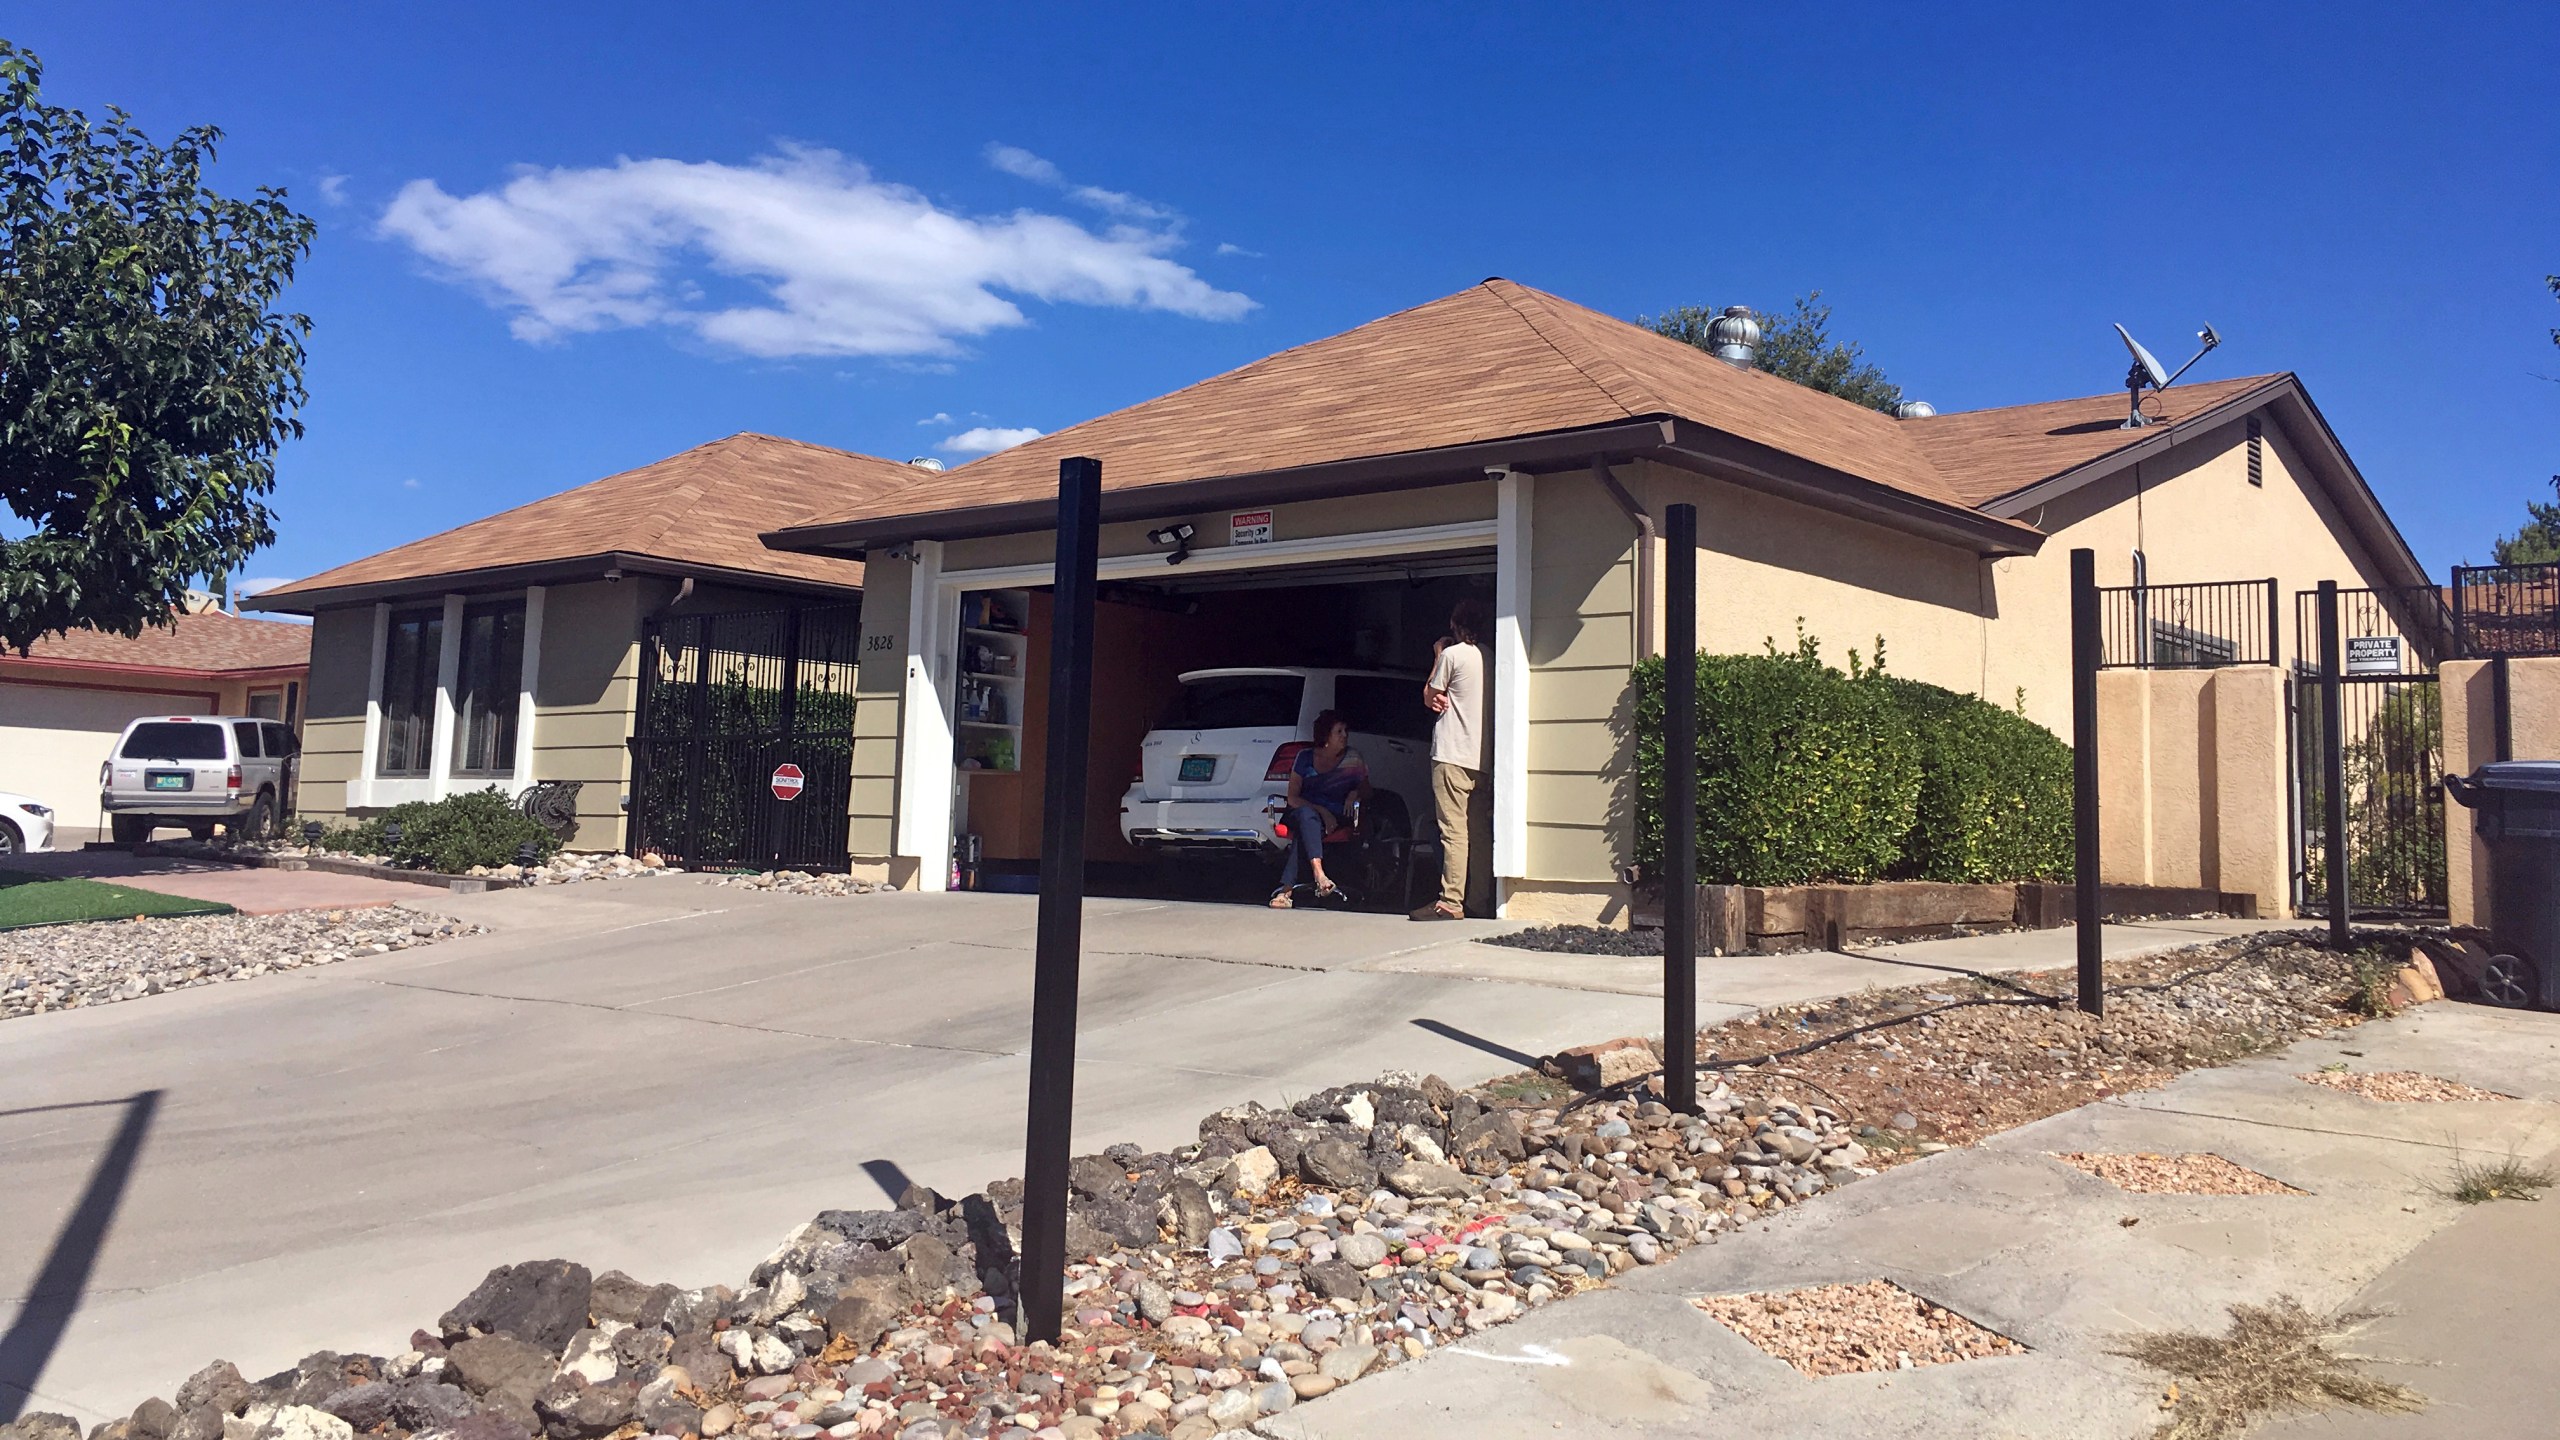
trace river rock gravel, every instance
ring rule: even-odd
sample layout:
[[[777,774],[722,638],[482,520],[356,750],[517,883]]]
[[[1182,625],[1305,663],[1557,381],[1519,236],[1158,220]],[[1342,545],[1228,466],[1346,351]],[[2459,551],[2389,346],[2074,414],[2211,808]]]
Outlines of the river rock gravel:
[[[1825,1285],[1783,1292],[1701,1297],[1691,1303],[1765,1352],[1812,1377],[1905,1369],[2026,1352],[2021,1344],[1884,1280],[1853,1284]]]
[[[2216,1196],[2299,1195],[2305,1192],[2210,1152],[2181,1154],[2072,1152],[2056,1154],[2053,1158],[2131,1193]]]
[[[394,906],[293,912],[266,916],[222,915],[112,921],[43,927],[0,933],[0,1019],[136,999],[166,991],[258,976],[398,950],[478,931],[478,927]]]
[[[2351,1093],[2370,1100],[2388,1103],[2443,1103],[2511,1100],[2515,1097],[2416,1071],[2323,1071],[2298,1076],[2305,1082]]]

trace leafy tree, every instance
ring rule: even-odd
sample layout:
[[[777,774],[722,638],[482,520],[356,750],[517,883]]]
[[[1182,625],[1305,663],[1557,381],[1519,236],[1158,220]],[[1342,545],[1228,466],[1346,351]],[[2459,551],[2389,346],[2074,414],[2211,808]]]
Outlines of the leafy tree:
[[[1859,344],[1833,338],[1827,331],[1833,307],[1820,303],[1820,290],[1795,299],[1792,310],[1784,316],[1752,311],[1764,334],[1756,368],[1872,409],[1891,413],[1904,394],[1877,366],[1867,361]],[[1656,317],[1639,317],[1639,322],[1662,335],[1702,349],[1709,349],[1708,328],[1721,312],[1712,308],[1683,306]]]
[[[300,430],[307,317],[274,310],[316,228],[270,187],[245,200],[220,195],[202,182],[221,132],[194,127],[157,146],[118,108],[99,121],[41,100],[39,58],[1,39],[0,46],[0,418],[0,493],[26,533],[0,540],[0,644],[22,651],[44,634],[88,626],[128,635],[166,621],[195,577],[225,575],[275,537],[263,496],[273,490],[275,450]]]
[[[2493,545],[2495,563],[2502,565],[2527,565],[2560,562],[2560,475],[2551,478],[2556,499],[2552,502],[2526,501],[2530,519],[2514,533],[2500,538]]]

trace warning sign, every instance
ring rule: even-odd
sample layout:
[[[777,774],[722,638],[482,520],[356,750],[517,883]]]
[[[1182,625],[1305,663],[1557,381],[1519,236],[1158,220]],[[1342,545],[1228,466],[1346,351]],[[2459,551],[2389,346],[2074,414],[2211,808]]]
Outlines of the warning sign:
[[[2344,639],[2344,668],[2347,675],[2396,675],[2402,673],[2401,642],[2398,636],[2351,636]]]
[[[800,767],[787,762],[776,767],[771,776],[771,791],[778,800],[787,802],[796,798],[802,791],[805,777]]]
[[[1230,545],[1268,544],[1274,540],[1273,510],[1267,509],[1232,512],[1230,519]]]

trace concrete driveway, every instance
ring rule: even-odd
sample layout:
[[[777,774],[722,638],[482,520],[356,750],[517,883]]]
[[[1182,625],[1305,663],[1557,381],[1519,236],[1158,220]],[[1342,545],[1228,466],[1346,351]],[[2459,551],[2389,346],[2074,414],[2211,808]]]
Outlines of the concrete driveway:
[[[493,931],[420,950],[0,1024],[0,1313],[16,1316],[0,1354],[43,1407],[106,1419],[219,1355],[264,1374],[322,1347],[395,1352],[496,1263],[557,1255],[688,1285],[732,1281],[817,1209],[881,1204],[910,1177],[957,1194],[1020,1169],[1034,904],[1028,897],[883,895],[833,899],[755,893],[687,877],[469,896],[410,895]],[[1658,1003],[1621,994],[1365,970],[1496,927],[1100,900],[1088,907],[1076,1144],[1181,1143],[1204,1111],[1252,1097],[1273,1103],[1395,1066],[1437,1071],[1463,1084],[1569,1043],[1659,1026]]]
[[[1001,895],[792,897],[674,877],[458,896],[407,886],[404,902],[489,925],[492,932],[407,952],[0,1024],[0,1316],[0,1386],[33,1387],[41,1407],[110,1419],[218,1355],[261,1375],[323,1347],[394,1353],[496,1264],[558,1255],[686,1286],[736,1280],[790,1229],[822,1208],[883,1205],[912,1178],[957,1195],[1020,1170],[1035,900]],[[1568,1044],[1661,1029],[1656,962],[1548,955],[1474,944],[1500,924],[1102,899],[1087,906],[1075,1144],[1181,1144],[1205,1111],[1254,1098],[1271,1104],[1398,1067],[1471,1083]],[[1892,960],[1833,955],[1720,960],[1701,965],[1702,1017],[1952,970],[2067,962],[2068,931],[1895,948]],[[2111,952],[2194,943],[2222,927],[2111,928]]]

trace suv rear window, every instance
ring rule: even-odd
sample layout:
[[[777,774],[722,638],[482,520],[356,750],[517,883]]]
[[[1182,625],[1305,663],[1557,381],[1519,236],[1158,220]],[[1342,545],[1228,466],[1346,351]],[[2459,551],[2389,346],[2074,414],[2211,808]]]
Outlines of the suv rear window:
[[[1416,741],[1430,740],[1437,717],[1424,705],[1421,680],[1389,677],[1345,675],[1336,680],[1336,706],[1355,732]]]
[[[1305,679],[1292,674],[1214,676],[1186,683],[1168,709],[1158,729],[1295,728],[1299,721]]]
[[[131,730],[120,751],[120,758],[148,760],[225,760],[229,753],[219,724],[163,721],[138,724]]]

